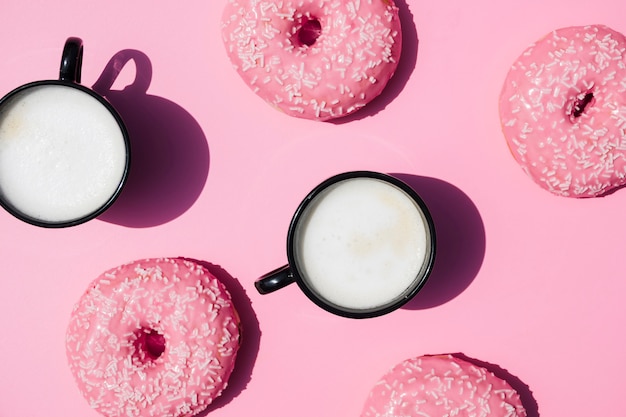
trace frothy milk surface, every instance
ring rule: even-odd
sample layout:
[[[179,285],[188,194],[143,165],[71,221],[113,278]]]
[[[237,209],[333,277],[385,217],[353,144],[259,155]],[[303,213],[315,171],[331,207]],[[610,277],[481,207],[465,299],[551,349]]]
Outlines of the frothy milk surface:
[[[326,189],[306,208],[295,235],[295,241],[299,255],[298,266],[314,291],[331,303],[348,309],[367,309],[382,306],[402,296],[419,275],[425,261],[428,248],[427,230],[419,207],[405,192],[389,183],[374,178],[354,178],[339,182]]]
[[[126,151],[123,133],[113,115],[95,98],[77,89],[58,85],[35,86],[20,92],[0,109],[0,192],[3,198],[24,214],[39,220],[54,222],[71,221],[94,212],[110,199],[117,189],[124,174],[126,163]]]

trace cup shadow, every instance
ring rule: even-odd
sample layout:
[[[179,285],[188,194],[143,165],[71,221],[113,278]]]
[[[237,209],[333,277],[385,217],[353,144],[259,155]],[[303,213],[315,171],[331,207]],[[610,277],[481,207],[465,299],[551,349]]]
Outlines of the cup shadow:
[[[342,124],[372,116],[381,111],[399,95],[404,88],[416,66],[418,51],[419,40],[414,18],[409,6],[405,0],[394,0],[395,5],[399,8],[399,17],[401,26],[402,40],[402,50],[395,73],[389,81],[379,96],[375,98],[361,109],[349,115],[335,119],[329,120],[329,123],[338,124]]]
[[[122,50],[113,56],[92,88],[107,99],[119,113],[127,128],[130,140],[131,160],[129,176],[120,196],[110,208],[97,218],[107,222],[138,228],[155,226],[172,220],[184,213],[196,201],[202,190],[208,176],[210,156],[206,138],[199,124],[185,109],[167,99],[147,94],[152,76],[152,66],[148,57],[138,50]],[[121,90],[112,90],[112,85],[127,63],[132,60],[136,67],[135,81]]]
[[[212,411],[224,407],[244,391],[251,378],[252,373],[258,354],[260,344],[261,332],[259,322],[254,311],[250,300],[240,282],[220,266],[201,260],[186,258],[205,267],[212,274],[222,282],[231,295],[233,303],[240,317],[241,325],[241,337],[240,346],[233,371],[221,396],[217,398],[203,411],[199,413],[197,417],[204,417]]]
[[[527,413],[527,417],[540,417],[538,404],[529,386],[516,376],[513,375],[508,371],[500,367],[500,366],[469,357],[462,353],[452,353],[451,355],[460,359],[464,360],[477,366],[482,367],[493,373],[497,377],[508,382],[511,387],[517,391],[520,396],[521,401]]]
[[[439,179],[392,172],[391,175],[403,181],[413,188],[422,198],[428,207],[434,222],[436,235],[436,249],[435,262],[430,277],[420,292],[401,308],[414,310],[427,309],[441,305],[453,299],[467,289],[478,273],[484,258],[486,242],[484,226],[479,211],[469,197],[455,186]]]

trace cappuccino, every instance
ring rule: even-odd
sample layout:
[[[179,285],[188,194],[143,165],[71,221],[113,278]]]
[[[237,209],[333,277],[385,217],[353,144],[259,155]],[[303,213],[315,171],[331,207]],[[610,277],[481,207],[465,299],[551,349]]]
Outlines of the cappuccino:
[[[337,182],[323,189],[304,209],[294,231],[294,245],[295,261],[303,281],[319,298],[342,309],[364,310],[380,308],[393,303],[406,296],[423,277],[428,267],[431,248],[430,233],[422,211],[416,202],[403,190],[388,182],[376,178],[356,177]]]
[[[82,218],[98,211],[116,194],[126,173],[127,153],[124,132],[109,109],[93,96],[77,88],[55,84],[33,86],[19,91],[5,102],[0,110],[0,195],[4,202],[18,212],[35,220],[53,223],[68,222]]]

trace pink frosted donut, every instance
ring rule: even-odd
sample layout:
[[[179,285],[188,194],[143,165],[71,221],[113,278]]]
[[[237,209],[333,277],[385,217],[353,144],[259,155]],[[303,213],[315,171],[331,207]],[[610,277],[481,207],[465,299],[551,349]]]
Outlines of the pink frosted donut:
[[[600,196],[626,184],[626,38],[621,34],[605,26],[594,25],[582,27],[567,27],[552,32],[532,45],[515,61],[506,78],[499,101],[500,117],[505,138],[514,157],[528,175],[543,188],[555,194],[570,197],[593,197]]]
[[[222,19],[222,34],[228,55],[234,67],[247,84],[264,100],[289,115],[306,119],[327,120],[347,115],[361,108],[380,94],[396,70],[401,50],[402,37],[398,9],[391,0],[228,0]]]
[[[510,417],[526,417],[526,412],[518,394],[508,383],[487,370],[451,355],[420,356],[406,360],[397,365],[380,379],[371,391],[366,401],[361,417],[388,417],[392,416],[413,417],[471,416]]]
[[[73,309],[66,337],[66,348],[70,369],[82,394],[93,408],[105,416],[192,416],[206,408],[223,390],[233,369],[239,345],[239,317],[223,284],[198,263],[178,258],[172,258],[136,261],[107,271],[94,281]]]

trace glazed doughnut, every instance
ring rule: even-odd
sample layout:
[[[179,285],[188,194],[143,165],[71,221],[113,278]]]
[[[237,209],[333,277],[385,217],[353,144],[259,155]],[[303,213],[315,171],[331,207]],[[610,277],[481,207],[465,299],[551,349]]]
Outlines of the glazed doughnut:
[[[289,115],[306,119],[327,120],[351,114],[364,106],[381,93],[396,69],[401,51],[402,37],[398,9],[391,0],[228,0],[222,19],[222,34],[227,53],[234,67],[246,83],[264,100]]]
[[[82,394],[93,408],[105,416],[163,416],[174,417],[195,415],[207,407],[224,389],[233,369],[239,345],[239,318],[227,291],[221,282],[199,263],[179,258],[137,260],[101,274],[90,286],[73,309],[66,337],[66,349],[70,369]]]
[[[557,195],[571,197],[594,197],[601,196],[624,185],[626,181],[626,38],[621,34],[601,24],[581,27],[569,27],[555,30],[526,49],[515,62],[508,73],[500,97],[499,106],[502,129],[508,145],[514,157],[528,175],[543,188]]]
[[[526,413],[518,393],[506,382],[484,368],[450,355],[434,355],[414,358],[406,360],[397,365],[381,378],[369,393],[361,417],[387,417],[391,416],[414,417],[468,416],[512,417],[526,417]]]

